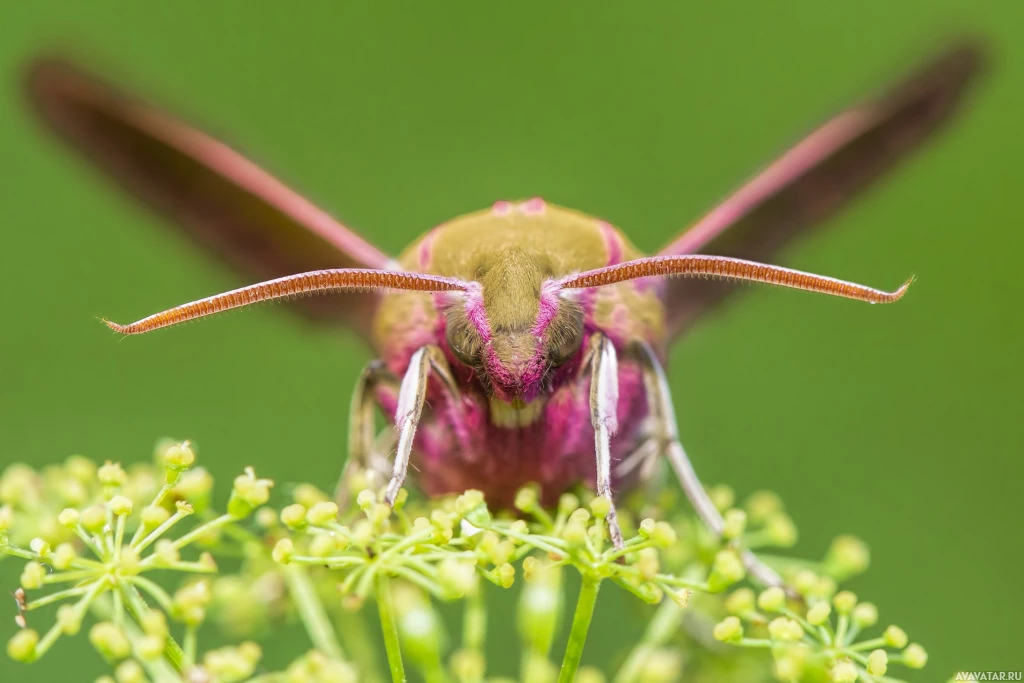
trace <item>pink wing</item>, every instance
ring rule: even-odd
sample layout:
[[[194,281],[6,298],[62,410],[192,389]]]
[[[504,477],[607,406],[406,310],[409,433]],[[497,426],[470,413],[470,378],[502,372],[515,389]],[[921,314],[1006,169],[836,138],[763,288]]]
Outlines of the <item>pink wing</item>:
[[[698,252],[761,261],[766,260],[794,238],[833,214],[903,156],[921,144],[953,114],[964,90],[982,66],[982,53],[979,45],[961,44],[943,52],[926,67],[872,102],[847,111],[828,121],[748,182],[658,253],[671,256]],[[677,279],[666,283],[665,297],[670,331],[676,336],[733,290],[735,285],[721,282]]]
[[[270,174],[223,143],[62,60],[46,59],[35,62],[27,74],[27,96],[39,116],[59,135],[135,196],[167,216],[197,243],[239,271],[248,280],[264,280],[304,271],[340,267],[387,268],[389,257]],[[291,304],[312,320],[322,322],[343,320],[364,333],[378,298],[376,293],[356,293],[335,297],[297,299]]]

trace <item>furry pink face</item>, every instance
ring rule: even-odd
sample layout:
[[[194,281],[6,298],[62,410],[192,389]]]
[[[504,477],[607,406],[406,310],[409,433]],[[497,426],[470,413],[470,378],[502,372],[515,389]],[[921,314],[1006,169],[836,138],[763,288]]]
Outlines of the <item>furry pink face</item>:
[[[531,323],[518,325],[492,325],[482,287],[477,283],[466,293],[463,304],[450,306],[446,314],[446,344],[456,361],[473,370],[493,398],[519,406],[532,402],[550,386],[554,371],[576,356],[582,348],[584,315],[582,307],[573,299],[564,295],[554,281],[548,280],[541,285],[536,304],[537,313]]]

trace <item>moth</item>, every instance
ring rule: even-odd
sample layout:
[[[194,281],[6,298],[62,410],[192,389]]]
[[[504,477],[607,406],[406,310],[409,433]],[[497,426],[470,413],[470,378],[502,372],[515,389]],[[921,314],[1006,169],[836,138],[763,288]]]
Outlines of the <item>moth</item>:
[[[134,335],[265,301],[289,298],[293,309],[317,324],[343,323],[359,333],[375,352],[356,385],[350,411],[348,464],[388,478],[384,498],[393,504],[415,453],[420,487],[432,495],[478,488],[496,505],[510,505],[516,489],[535,481],[548,500],[582,480],[612,503],[612,491],[637,484],[665,455],[699,516],[716,533],[724,522],[704,490],[682,446],[663,364],[670,344],[729,296],[738,281],[749,281],[876,303],[897,302],[911,281],[890,292],[762,262],[830,216],[949,120],[984,61],[978,44],[952,45],[893,88],[828,120],[652,256],[642,254],[619,229],[605,221],[540,200],[496,201],[490,208],[453,219],[426,232],[394,259],[231,147],[60,57],[39,59],[27,73],[27,98],[42,121],[134,196],[170,218],[172,225],[255,284],[180,305],[126,325],[104,321],[118,333]],[[749,552],[743,556],[749,572],[763,584],[779,584],[779,577]],[[623,544],[613,504],[606,521],[613,544]],[[393,417],[393,428],[375,435],[375,409]]]

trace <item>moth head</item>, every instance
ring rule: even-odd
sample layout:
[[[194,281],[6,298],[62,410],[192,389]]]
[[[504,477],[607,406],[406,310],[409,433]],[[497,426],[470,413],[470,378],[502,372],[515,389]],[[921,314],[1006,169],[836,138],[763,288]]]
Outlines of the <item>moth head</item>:
[[[523,316],[517,324],[509,324],[507,319],[491,320],[500,316],[489,316],[481,291],[472,291],[465,296],[464,305],[453,306],[446,313],[446,343],[451,356],[458,364],[474,370],[494,397],[510,403],[529,403],[548,388],[556,371],[572,361],[581,350],[584,336],[584,311],[575,300],[560,295],[558,288],[551,283],[544,283],[531,308],[534,313],[531,317]]]

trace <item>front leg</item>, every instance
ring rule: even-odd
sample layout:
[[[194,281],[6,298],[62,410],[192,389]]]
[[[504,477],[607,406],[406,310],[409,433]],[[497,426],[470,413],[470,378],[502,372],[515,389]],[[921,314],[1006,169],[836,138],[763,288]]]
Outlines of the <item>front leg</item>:
[[[413,355],[400,385],[395,420],[395,427],[398,437],[398,445],[391,477],[385,492],[385,502],[389,505],[393,505],[406,477],[415,435],[424,407],[430,376],[432,372],[441,380],[442,385],[453,401],[457,404],[461,402],[460,392],[456,381],[440,348],[431,344],[420,348]]]
[[[615,548],[620,550],[624,546],[621,530],[619,526],[611,490],[611,464],[610,441],[617,428],[618,378],[617,356],[614,346],[608,338],[600,334],[595,334],[592,338],[588,355],[591,372],[590,397],[590,410],[595,439],[596,461],[596,478],[597,494],[606,499],[610,506],[606,519],[610,538]]]
[[[721,535],[724,525],[724,520],[699,480],[680,442],[671,395],[664,371],[650,346],[641,342],[637,347],[637,358],[643,370],[645,386],[651,413],[657,427],[652,439],[657,448],[650,448],[651,453],[665,452],[683,490],[700,518],[717,535]],[[743,550],[741,556],[748,573],[761,583],[768,586],[781,586],[784,582],[775,571],[762,562],[749,550]]]
[[[378,391],[384,389],[397,392],[399,388],[398,380],[381,360],[373,360],[366,365],[358,381],[351,400],[348,424],[348,457],[335,491],[335,500],[340,508],[344,508],[349,500],[349,489],[348,482],[354,468],[362,469],[367,475],[371,488],[376,488],[379,484],[376,480],[384,471],[380,465],[378,453],[390,451],[390,444],[384,449],[375,449],[375,426],[376,396]],[[393,430],[388,428],[386,434],[393,437]]]

